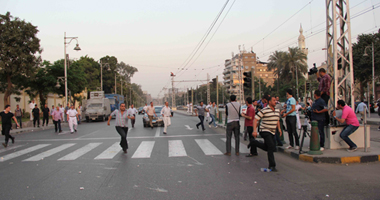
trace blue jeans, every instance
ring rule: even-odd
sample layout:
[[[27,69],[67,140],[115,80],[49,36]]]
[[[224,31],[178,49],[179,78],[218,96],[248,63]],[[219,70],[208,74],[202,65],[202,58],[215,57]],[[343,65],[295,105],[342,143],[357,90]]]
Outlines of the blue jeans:
[[[217,127],[216,123],[215,122],[215,115],[211,114],[210,113],[210,116],[212,119],[213,120],[209,122],[209,125],[211,125],[211,123],[213,123],[215,128],[216,127]]]
[[[349,148],[357,147],[357,145],[353,142],[352,141],[348,136],[355,132],[359,127],[357,126],[349,125],[345,127],[340,134],[340,137],[351,147]]]

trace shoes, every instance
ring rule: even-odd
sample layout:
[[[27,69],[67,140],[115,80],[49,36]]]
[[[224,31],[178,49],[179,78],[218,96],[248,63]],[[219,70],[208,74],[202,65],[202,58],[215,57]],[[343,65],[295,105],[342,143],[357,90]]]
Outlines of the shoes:
[[[254,154],[247,154],[246,157],[251,157],[258,156],[258,154],[256,153]]]
[[[197,129],[199,129],[199,127],[200,126],[196,125]]]
[[[320,151],[324,151],[324,147],[320,147]]]
[[[153,126],[151,126],[151,129],[153,129]]]
[[[247,146],[248,150],[251,146],[251,143],[250,142]]]
[[[163,132],[163,134],[168,134],[165,132]]]
[[[288,147],[285,148],[287,149],[292,149],[293,147],[292,146],[288,146]]]
[[[74,132],[71,132],[72,135]]]
[[[268,169],[272,170],[270,171],[273,172],[277,172],[277,169],[274,167],[269,167]]]
[[[219,127],[215,126],[214,129],[215,127],[215,129]]]
[[[75,131],[76,132],[77,132],[76,128]]]
[[[237,153],[236,152],[236,156],[239,156],[241,154]]]
[[[13,137],[10,139],[12,140],[12,144],[14,144],[15,140],[15,138]]]
[[[202,129],[202,131],[205,131],[205,129]]]
[[[357,150],[357,147],[350,147],[350,148],[346,150],[349,152],[353,152]]]
[[[62,130],[60,130],[59,133],[62,133]]]
[[[379,126],[378,131],[380,131],[380,127]]]
[[[297,146],[296,145],[295,150],[299,150],[299,146]]]
[[[224,155],[229,156],[231,156],[231,153],[226,152],[225,154],[224,152]]]
[[[127,150],[123,150],[124,153],[127,154]]]
[[[3,143],[2,144],[6,149],[7,145],[8,144]]]
[[[40,126],[37,127],[40,128]]]
[[[277,144],[277,146],[283,146],[283,144]]]

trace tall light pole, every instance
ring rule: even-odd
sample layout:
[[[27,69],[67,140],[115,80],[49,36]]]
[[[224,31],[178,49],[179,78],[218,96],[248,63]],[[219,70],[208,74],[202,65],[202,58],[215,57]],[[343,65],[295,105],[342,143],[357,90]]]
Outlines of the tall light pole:
[[[68,95],[67,80],[67,59],[66,48],[71,42],[71,41],[75,39],[77,42],[76,47],[73,49],[77,51],[81,50],[78,43],[77,37],[66,37],[66,32],[64,32],[64,68],[65,90],[65,99],[66,105],[68,102],[68,98],[67,93]],[[66,42],[66,39],[70,39],[70,41],[68,42]]]
[[[102,74],[103,64],[105,65],[103,66],[107,66],[107,64],[109,68],[110,67],[108,63],[101,63],[103,62],[100,60],[101,75],[101,91],[103,91],[103,81]]]
[[[370,46],[365,47],[365,51],[363,56],[368,56],[368,54],[366,52],[367,48],[371,48],[372,47],[372,85],[373,89],[372,87],[373,91],[372,90],[373,98],[374,102],[375,100],[375,81],[374,76],[375,72],[374,51],[374,42],[372,42],[372,46]],[[370,97],[368,100],[368,104],[370,101]]]

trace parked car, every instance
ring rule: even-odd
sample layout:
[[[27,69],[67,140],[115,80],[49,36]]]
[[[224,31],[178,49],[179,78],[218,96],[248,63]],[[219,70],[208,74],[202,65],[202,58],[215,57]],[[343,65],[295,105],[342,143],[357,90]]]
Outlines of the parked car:
[[[224,108],[226,106],[223,104],[219,104],[218,107],[220,108]]]
[[[163,127],[164,126],[163,119],[162,114],[161,116],[161,111],[163,107],[164,106],[154,106],[156,115],[158,116],[156,118],[155,114],[153,117],[152,124],[154,127],[161,127],[159,126]],[[143,120],[143,126],[146,127],[150,127],[149,120],[149,118],[147,114],[145,113],[142,120]]]
[[[138,114],[141,115],[139,114],[144,114],[144,112],[143,107],[139,107],[138,110]]]

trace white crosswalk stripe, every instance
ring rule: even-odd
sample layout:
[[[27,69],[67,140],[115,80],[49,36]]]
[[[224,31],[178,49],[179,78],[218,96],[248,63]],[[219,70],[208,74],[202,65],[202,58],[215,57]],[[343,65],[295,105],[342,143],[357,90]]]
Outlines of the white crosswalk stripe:
[[[180,157],[187,156],[187,154],[183,144],[182,140],[170,140],[168,141],[169,151],[169,157]]]
[[[94,160],[103,159],[111,159],[117,154],[121,151],[121,149],[119,143],[120,142],[117,142],[115,143],[99,155],[93,159],[96,159]]]
[[[60,146],[49,150],[41,153],[37,155],[24,160],[22,161],[36,161],[43,160],[45,158],[55,154],[68,148],[76,144],[72,143],[67,143],[69,144],[64,144]]]
[[[242,143],[240,143],[239,148],[239,152],[242,153],[250,153],[250,151],[247,147],[246,149],[246,145]],[[234,149],[235,147],[235,139],[232,138],[231,141],[231,145]],[[226,138],[221,138],[222,141],[226,142]]]
[[[133,155],[132,158],[150,158],[155,142],[156,141],[143,141],[139,146],[136,151]]]
[[[0,153],[1,153],[15,149],[24,146],[22,145],[16,145],[12,146],[8,146],[7,148],[1,149],[0,148]]]
[[[89,143],[89,144],[69,154],[57,160],[62,161],[74,160],[76,159],[87,153],[101,144],[102,143]]]
[[[202,150],[206,155],[222,155],[223,153],[207,139],[195,139],[196,142]]]
[[[33,146],[26,149],[15,152],[7,155],[3,157],[1,157],[0,162],[2,162],[18,157],[29,153],[34,151],[45,147],[51,145],[49,144],[38,144],[40,145]]]

